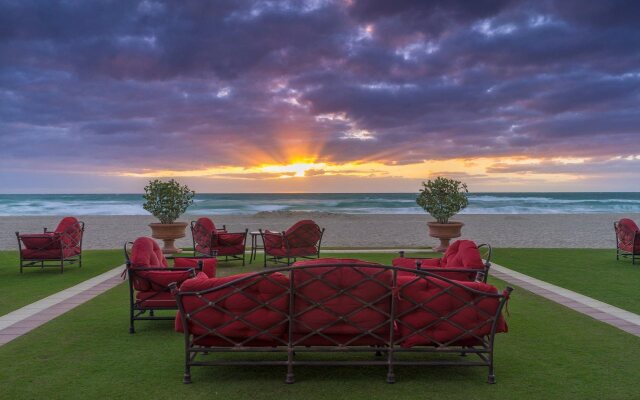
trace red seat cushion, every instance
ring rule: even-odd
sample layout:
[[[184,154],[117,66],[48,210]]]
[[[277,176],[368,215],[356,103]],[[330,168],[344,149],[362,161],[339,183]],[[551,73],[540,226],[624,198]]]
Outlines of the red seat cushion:
[[[175,282],[179,285],[186,280],[192,278],[192,272],[188,269],[183,271],[135,271],[135,276],[145,283],[137,286],[139,287],[146,288],[145,291],[162,291],[167,289],[170,284]],[[135,283],[139,280],[135,280],[134,283],[134,288],[138,290]]]
[[[80,254],[80,248],[66,248],[63,250],[59,248],[57,249],[42,250],[36,249],[23,249],[21,253],[23,259],[28,260],[60,260],[63,255],[65,259]]]
[[[479,342],[476,336],[481,337],[489,334],[491,330],[491,318],[496,312],[500,299],[483,297],[464,289],[466,287],[486,293],[498,293],[495,287],[479,282],[457,282],[461,287],[445,281],[431,277],[425,278],[406,276],[399,276],[398,282],[397,320],[398,330],[398,339],[403,347],[410,347],[418,345],[448,345],[460,342],[470,344]],[[507,332],[507,325],[501,317],[496,332]],[[472,333],[465,333],[466,329]]]
[[[286,256],[292,257],[313,256],[317,255],[317,248],[313,247],[309,247],[307,248],[293,248],[288,251],[284,248],[274,248],[269,251],[269,255],[280,257],[288,257]]]
[[[200,297],[187,295],[182,298],[184,310],[197,322],[190,322],[189,331],[196,336],[205,335],[217,342],[221,340],[226,346],[253,338],[244,345],[265,345],[263,343],[284,344],[284,336],[287,331],[289,297],[287,293],[289,286],[289,277],[279,273],[272,273],[265,276],[259,275],[239,282],[223,289],[204,294]],[[243,274],[219,278],[208,278],[203,274],[199,274],[196,278],[185,281],[180,288],[180,292],[202,291],[220,286],[253,274]],[[184,331],[179,314],[176,319],[176,331]],[[217,335],[208,335],[208,329],[216,329]],[[259,334],[264,329],[270,334]],[[234,288],[244,288],[238,292]],[[267,305],[259,304],[266,301]]]
[[[48,233],[32,234],[23,234],[19,236],[26,249],[34,249],[43,250],[60,249],[61,245],[58,234],[57,236],[55,232],[46,232]]]
[[[169,292],[147,291],[141,291],[136,293],[136,304],[138,308],[164,308],[177,309],[177,305],[174,296]]]
[[[174,267],[181,268],[191,268],[198,269],[198,262],[202,260],[202,271],[209,277],[215,277],[217,264],[217,259],[213,258],[201,258],[179,257],[174,258]]]
[[[294,310],[296,316],[293,331],[298,340],[303,340],[297,345],[312,345],[327,339],[312,332],[318,331],[336,341],[330,344],[369,344],[382,343],[389,333],[389,316],[392,292],[391,287],[392,276],[390,271],[379,268],[367,268],[367,266],[377,264],[351,259],[320,259],[295,263],[295,267],[326,264],[354,264],[353,268],[337,267],[317,267],[292,270],[292,275],[295,289]]]
[[[413,269],[417,269],[417,262],[420,261],[421,267],[428,268],[436,268],[440,266],[441,259],[437,258],[423,258],[419,259],[399,257],[392,260],[392,265],[398,267]]]

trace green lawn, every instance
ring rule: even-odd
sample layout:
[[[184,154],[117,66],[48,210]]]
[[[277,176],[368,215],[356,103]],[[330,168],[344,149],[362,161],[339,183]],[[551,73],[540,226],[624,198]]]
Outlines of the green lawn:
[[[637,378],[640,374],[640,339],[527,292],[516,288],[509,304],[509,333],[498,335],[496,347],[497,385],[486,384],[486,369],[457,367],[396,367],[397,384],[385,384],[385,369],[381,367],[296,367],[297,384],[284,385],[285,367],[196,367],[192,369],[193,385],[182,385],[183,345],[182,335],[174,332],[172,321],[138,322],[136,335],[128,335],[127,288],[122,284],[89,302],[0,348],[0,383],[2,398],[13,399],[131,398],[148,399],[197,398],[244,399],[342,399],[424,399],[428,398],[459,399],[593,399],[638,399]],[[219,269],[221,276],[262,267],[257,263],[243,268],[224,263]],[[386,262],[394,255],[352,254],[347,256]],[[503,289],[506,283],[493,279],[492,283]],[[256,357],[272,357],[276,355],[259,355]],[[362,353],[363,358],[374,356]]]
[[[536,278],[574,291],[635,313],[640,313],[640,264],[632,265],[630,260],[615,261],[615,250],[601,249],[495,249],[493,259],[498,264]]]
[[[122,250],[84,250],[83,255],[83,265],[81,269],[76,265],[67,266],[61,275],[59,268],[25,268],[23,274],[19,274],[19,260],[17,251],[0,251],[0,316],[62,290],[98,275],[124,263]]]

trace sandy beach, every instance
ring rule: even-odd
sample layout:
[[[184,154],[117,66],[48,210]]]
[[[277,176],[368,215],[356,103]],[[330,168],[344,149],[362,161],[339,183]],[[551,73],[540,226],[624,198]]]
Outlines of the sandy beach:
[[[623,214],[518,214],[492,215],[458,215],[455,220],[464,222],[463,238],[472,239],[479,243],[490,243],[493,247],[548,248],[615,248],[613,221],[620,219]],[[299,219],[313,219],[326,229],[323,246],[332,247],[392,247],[397,248],[431,246],[437,244],[436,240],[428,236],[426,223],[430,218],[426,215],[374,215],[280,212],[267,212],[254,215],[232,215],[210,216],[217,225],[225,224],[230,231],[266,229],[283,230]],[[88,249],[106,249],[121,248],[124,242],[140,236],[151,235],[147,224],[156,220],[150,216],[84,216],[79,218],[87,224],[83,248]],[[0,217],[0,250],[13,250],[18,247],[14,232],[40,232],[43,227],[54,228],[61,217],[49,216],[18,216],[14,217]],[[191,246],[191,235],[187,230],[187,236],[176,243],[180,246]],[[640,214],[624,215],[639,220]],[[185,216],[180,220],[189,221],[194,216]]]

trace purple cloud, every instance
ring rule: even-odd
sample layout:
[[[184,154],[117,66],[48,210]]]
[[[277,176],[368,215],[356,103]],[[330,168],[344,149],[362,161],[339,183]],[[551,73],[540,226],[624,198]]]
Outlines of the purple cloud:
[[[259,150],[275,159],[285,158],[287,141],[304,141],[324,161],[374,160],[399,164],[457,157],[525,155],[610,157],[640,153],[638,104],[640,97],[640,16],[638,2],[524,1],[307,1],[303,2],[223,1],[158,1],[49,3],[0,1],[0,143],[3,168],[37,169],[43,160],[56,170],[84,168],[88,170],[193,169],[201,167],[245,165],[252,162],[250,152]]]

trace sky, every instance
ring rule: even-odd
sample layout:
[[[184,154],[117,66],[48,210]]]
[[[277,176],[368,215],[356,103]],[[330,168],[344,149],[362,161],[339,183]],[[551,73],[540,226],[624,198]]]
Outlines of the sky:
[[[421,181],[441,175],[465,181],[471,191],[639,191],[640,183],[640,1],[465,0],[207,1],[60,1],[0,0],[0,193],[85,193],[140,192],[149,178],[174,178],[200,192],[415,192]]]

